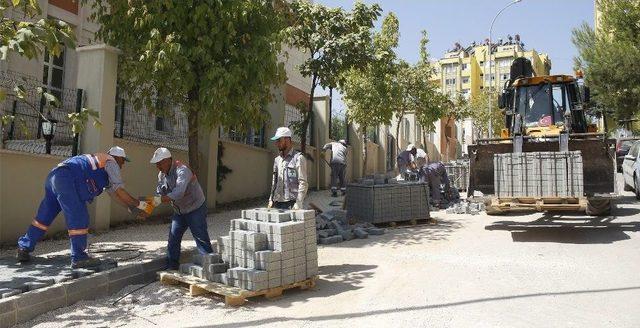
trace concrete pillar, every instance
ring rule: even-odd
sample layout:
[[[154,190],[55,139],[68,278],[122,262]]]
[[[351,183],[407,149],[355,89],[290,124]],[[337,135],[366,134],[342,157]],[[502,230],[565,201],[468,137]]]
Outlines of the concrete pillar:
[[[318,174],[319,188],[328,188],[330,183],[330,168],[322,159],[321,151],[323,146],[330,141],[329,123],[331,119],[329,111],[329,96],[314,97],[314,105],[313,109],[314,113],[314,125],[315,141],[316,153],[315,157],[317,158],[315,165],[316,165]],[[331,159],[325,152],[324,159]]]
[[[78,57],[78,64],[77,87],[85,91],[84,107],[97,111],[102,125],[96,127],[91,122],[87,124],[81,138],[80,153],[87,153],[106,152],[113,144],[113,135],[115,115],[115,103],[118,55],[120,51],[113,47],[103,44],[80,47],[76,49]],[[106,196],[102,196],[95,199],[90,209],[91,225],[95,230],[104,230],[110,228],[111,198]]]
[[[208,210],[211,211],[216,208],[217,184],[217,163],[218,143],[219,137],[218,132],[219,128],[215,127],[210,131],[202,133],[199,137],[198,146],[199,158],[200,162],[199,165],[200,171],[198,179],[205,195]]]

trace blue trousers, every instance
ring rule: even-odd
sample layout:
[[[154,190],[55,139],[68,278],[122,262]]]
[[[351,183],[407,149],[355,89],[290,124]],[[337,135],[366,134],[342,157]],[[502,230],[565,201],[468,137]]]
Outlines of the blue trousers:
[[[206,201],[201,207],[189,213],[183,214],[174,214],[172,218],[172,222],[169,233],[167,259],[167,267],[171,270],[177,270],[179,267],[179,262],[182,238],[187,229],[190,229],[197,246],[198,251],[202,254],[207,254],[213,252],[207,228],[206,216],[207,212]]]
[[[89,221],[89,214],[87,209],[86,202],[81,200],[76,190],[73,173],[70,168],[58,167],[51,171],[48,175],[45,182],[45,194],[43,199],[40,204],[34,220],[24,236],[20,237],[18,241],[18,247],[25,249],[31,252],[35,249],[37,242],[42,238],[57,215],[62,211],[64,215],[69,233],[71,245],[71,255],[72,261],[76,261],[84,259],[88,257],[86,252]]]

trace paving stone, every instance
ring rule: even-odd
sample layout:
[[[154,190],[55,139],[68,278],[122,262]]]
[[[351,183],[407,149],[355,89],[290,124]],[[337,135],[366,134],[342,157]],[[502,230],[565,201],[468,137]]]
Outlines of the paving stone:
[[[334,236],[338,234],[338,231],[335,229],[322,229],[324,230],[319,230],[317,231],[317,235],[321,238],[326,238],[332,236]]]
[[[268,281],[265,280],[265,281],[256,282],[252,281],[247,281],[246,285],[246,289],[248,290],[255,291],[263,290],[269,288],[268,285]]]
[[[247,270],[246,273],[246,280],[254,282],[268,281],[268,272],[263,270]]]
[[[291,214],[289,211],[279,210],[277,211],[271,211],[269,214],[269,222],[278,223],[282,223],[291,221]]]
[[[25,286],[27,286],[27,291],[31,291],[49,286],[53,285],[55,280],[51,279],[47,279],[45,280],[41,280],[29,282],[25,283]]]
[[[295,281],[295,277],[294,275],[291,275],[287,276],[283,276],[282,279],[282,286],[289,285],[289,284],[293,284]]]
[[[383,235],[385,231],[384,230],[383,228],[369,228],[365,230],[367,231],[369,235]]]
[[[343,237],[340,235],[336,235],[338,236],[333,236],[325,238],[320,238],[319,241],[320,244],[330,244],[339,243],[343,241]],[[370,233],[371,235],[371,232]]]
[[[305,238],[305,232],[304,230],[302,231],[298,231],[293,233],[293,239],[294,241],[299,240],[304,240]]]
[[[137,264],[131,264],[106,272],[109,279],[109,281],[113,281],[118,280],[143,273],[142,265],[135,263]]]
[[[0,298],[7,298],[14,295],[21,294],[23,291],[19,289],[5,288],[0,288]],[[0,310],[0,314],[2,313]]]
[[[95,273],[95,272],[96,271],[87,269],[81,268],[83,269],[73,269],[72,272],[74,279],[91,275]]]
[[[207,271],[213,274],[226,273],[229,267],[228,264],[224,263],[215,263],[213,264],[209,264],[207,268]]]
[[[24,306],[18,306],[16,314],[17,322],[25,322],[34,318],[40,315],[65,306],[67,305],[67,297],[63,294],[62,296],[54,297],[50,297],[42,298],[39,302],[24,304]],[[19,297],[23,297],[22,295]]]
[[[304,248],[296,248],[294,251],[294,258],[300,257],[304,257],[306,253],[306,249]]]
[[[272,279],[269,279],[268,284],[268,288],[273,288],[282,286],[282,281],[280,277]]]
[[[265,250],[267,251],[260,251],[256,252],[256,260],[268,262],[273,262],[282,260],[281,259],[282,253],[277,251]]]
[[[357,238],[361,239],[368,238],[368,234],[369,235],[364,229],[357,228],[353,230],[353,232]]]
[[[192,263],[184,263],[179,265],[179,271],[183,274],[187,274],[187,275],[191,274],[191,267],[196,265]]]
[[[282,273],[281,268],[280,270],[270,271],[268,271],[268,278],[269,280],[276,279],[281,279]]]
[[[224,284],[226,285],[228,282],[228,277],[226,273],[216,273],[218,274],[213,274],[211,275],[209,280],[215,282],[219,283]]]
[[[290,266],[292,267],[283,267],[282,269],[281,276],[283,277],[287,276],[291,276],[295,274],[294,266]]]
[[[307,252],[306,255],[307,260],[316,260],[316,262],[318,257],[317,252]]]
[[[345,231],[341,231],[340,235],[341,235],[344,241],[348,241],[354,239],[355,237],[354,233],[350,230],[343,230]]]
[[[304,239],[300,239],[298,240],[294,240],[293,244],[293,248],[295,249],[300,248],[304,248],[306,243]]]
[[[200,278],[205,279],[205,276],[203,267],[198,265],[192,265],[190,268],[190,274],[196,277]]]
[[[238,268],[230,268],[227,272],[227,274],[230,278],[235,279],[246,280],[247,272],[249,269],[241,267],[236,267]]]
[[[283,271],[286,268],[291,268],[295,266],[295,259],[290,259],[286,260],[282,260],[282,265]]]
[[[313,210],[293,210],[293,215],[296,221],[303,221],[315,219],[315,211]]]

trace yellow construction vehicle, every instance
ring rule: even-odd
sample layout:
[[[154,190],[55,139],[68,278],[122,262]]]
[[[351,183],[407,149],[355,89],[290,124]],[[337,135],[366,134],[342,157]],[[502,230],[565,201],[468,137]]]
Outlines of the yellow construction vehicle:
[[[545,211],[550,210],[572,210],[585,211],[590,215],[607,215],[611,209],[612,199],[615,195],[615,142],[606,136],[606,125],[601,129],[591,121],[592,117],[587,105],[589,101],[589,90],[578,83],[576,78],[566,75],[535,76],[530,61],[524,58],[516,58],[512,64],[510,80],[506,82],[499,98],[499,106],[503,111],[505,124],[500,137],[481,139],[475,144],[469,146],[470,170],[468,195],[473,195],[474,191],[479,191],[486,195],[491,195],[486,204],[487,214],[498,214],[510,211],[523,210]],[[504,172],[494,172],[494,157],[501,158],[506,154],[522,154],[530,157],[538,154],[555,155],[573,151],[580,151],[581,182],[579,195],[553,194],[538,191],[533,195],[529,195],[525,185],[517,196],[504,197],[498,195],[495,184],[503,178]],[[534,175],[544,175],[543,168],[550,167],[543,164],[536,166],[540,172],[531,172],[524,166],[508,174],[514,174],[510,179],[519,183],[523,180],[533,179]],[[576,173],[568,173],[564,170],[564,179],[575,179]]]

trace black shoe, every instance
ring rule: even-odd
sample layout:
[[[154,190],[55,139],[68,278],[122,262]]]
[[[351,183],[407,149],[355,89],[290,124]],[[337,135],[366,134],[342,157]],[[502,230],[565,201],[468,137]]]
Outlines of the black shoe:
[[[331,195],[331,197],[337,197],[337,193],[336,192],[332,192]]]
[[[23,248],[18,248],[16,256],[16,260],[17,258],[18,262],[23,263],[31,261],[31,257],[28,250],[27,250]]]
[[[90,257],[87,258],[82,260],[76,261],[72,261],[71,267],[72,269],[85,268],[92,268],[100,266],[102,262],[101,260],[96,258]]]

